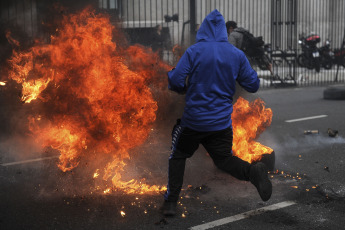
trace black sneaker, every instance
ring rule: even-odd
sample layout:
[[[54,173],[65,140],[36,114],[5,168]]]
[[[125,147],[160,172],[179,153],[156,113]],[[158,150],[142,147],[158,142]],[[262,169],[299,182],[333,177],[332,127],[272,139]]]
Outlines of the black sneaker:
[[[172,216],[176,215],[176,210],[177,202],[173,202],[165,201],[164,202],[161,208],[160,207],[160,211],[161,211],[163,215],[168,216]]]
[[[269,200],[271,196],[272,192],[272,185],[268,177],[268,170],[266,166],[266,165],[261,162],[259,162],[252,165],[251,164],[250,171],[250,180],[252,184],[256,187],[262,200],[265,201]]]

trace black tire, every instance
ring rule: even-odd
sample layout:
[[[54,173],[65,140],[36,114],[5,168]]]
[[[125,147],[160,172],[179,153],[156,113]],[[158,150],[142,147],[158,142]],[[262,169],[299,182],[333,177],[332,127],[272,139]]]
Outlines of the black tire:
[[[345,100],[345,87],[332,87],[325,89],[323,94],[324,98],[324,99],[329,100]]]
[[[300,54],[297,59],[297,61],[299,65],[299,66],[304,67],[306,66],[304,60],[304,55],[302,54]]]
[[[261,159],[258,161],[255,162],[260,162],[264,163],[269,171],[274,171],[275,169],[275,152],[273,151],[272,153],[268,154],[263,154]]]

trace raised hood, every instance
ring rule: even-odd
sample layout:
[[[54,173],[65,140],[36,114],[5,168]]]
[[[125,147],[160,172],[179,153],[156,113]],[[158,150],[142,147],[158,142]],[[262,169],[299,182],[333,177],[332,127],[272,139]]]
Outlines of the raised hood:
[[[199,29],[196,36],[196,41],[198,42],[203,41],[212,42],[216,41],[217,42],[221,42],[228,41],[227,33],[224,19],[221,13],[216,9],[206,16]]]

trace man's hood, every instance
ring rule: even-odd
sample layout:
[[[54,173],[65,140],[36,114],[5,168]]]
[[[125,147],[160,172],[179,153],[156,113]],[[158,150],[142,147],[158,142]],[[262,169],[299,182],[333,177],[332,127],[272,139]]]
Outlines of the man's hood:
[[[224,41],[228,41],[226,28],[224,19],[220,12],[218,10],[214,10],[208,15],[206,17],[202,23],[198,31],[196,37],[196,42],[205,41],[209,42],[214,41],[218,41],[216,42]]]

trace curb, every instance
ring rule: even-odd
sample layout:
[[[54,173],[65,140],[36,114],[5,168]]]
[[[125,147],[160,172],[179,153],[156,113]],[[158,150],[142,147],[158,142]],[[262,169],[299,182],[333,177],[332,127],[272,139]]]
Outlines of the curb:
[[[324,90],[323,95],[324,99],[329,100],[345,100],[345,86],[335,86],[328,88]]]

